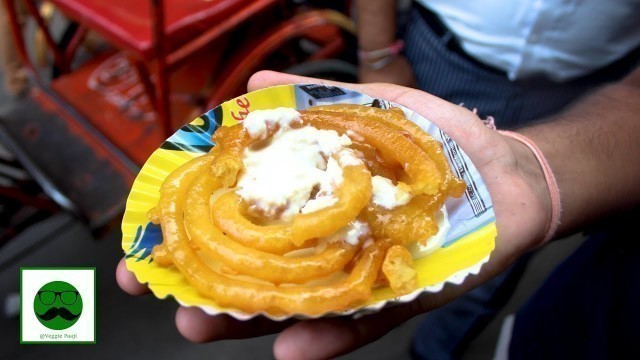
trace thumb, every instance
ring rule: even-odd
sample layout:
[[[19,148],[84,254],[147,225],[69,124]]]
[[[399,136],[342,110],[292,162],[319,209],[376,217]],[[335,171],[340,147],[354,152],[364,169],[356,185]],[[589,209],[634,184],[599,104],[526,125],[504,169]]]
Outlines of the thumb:
[[[261,71],[256,73],[249,79],[248,90],[252,91],[271,86],[290,84],[302,84],[309,83],[336,86],[354,90],[375,98],[387,100],[404,106],[418,113],[434,124],[457,142],[460,146],[472,159],[475,163],[474,154],[480,154],[485,155],[487,146],[500,135],[486,127],[476,114],[463,107],[449,102],[420,90],[391,84],[378,83],[364,84],[352,84],[300,76],[270,71]],[[484,158],[479,161],[484,162]]]

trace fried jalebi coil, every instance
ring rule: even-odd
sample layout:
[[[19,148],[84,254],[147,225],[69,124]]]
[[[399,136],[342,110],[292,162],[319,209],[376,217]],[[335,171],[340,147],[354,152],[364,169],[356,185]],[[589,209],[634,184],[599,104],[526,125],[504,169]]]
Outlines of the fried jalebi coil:
[[[389,248],[385,256],[382,267],[382,271],[388,281],[389,285],[396,295],[403,295],[411,292],[417,288],[418,284],[418,275],[413,265],[413,259],[407,248],[401,245],[394,245]]]
[[[422,130],[419,126],[406,118],[403,111],[399,108],[383,109],[352,104],[337,104],[333,105],[316,106],[307,110],[314,111],[319,110],[323,111],[344,112],[349,112],[371,117],[379,122],[392,129],[403,132],[432,159],[433,159],[438,169],[445,177],[441,190],[455,197],[461,196],[466,187],[465,183],[454,175],[449,166],[442,150],[442,144],[427,133]]]
[[[168,207],[177,205],[163,200],[167,194],[172,194],[177,192],[184,193],[185,189],[179,189],[178,180],[174,174],[179,174],[193,179],[198,173],[198,171],[207,166],[214,160],[210,154],[192,159],[177,170],[184,168],[189,171],[175,171],[171,173],[163,183],[161,187],[161,196],[157,207],[149,213],[159,218],[164,238],[170,233],[177,231],[163,212],[167,212],[162,207]],[[172,255],[168,252],[166,240],[162,243],[154,247],[153,252],[155,262],[161,265],[169,265],[173,262]],[[172,222],[178,221],[173,218]]]
[[[243,169],[242,155],[244,150],[252,141],[243,130],[241,124],[229,127],[221,127],[214,136],[213,140],[217,142],[218,146],[213,149],[220,149],[216,155],[212,167],[214,175],[222,180],[222,186],[227,187],[232,187],[235,183],[238,175]]]
[[[370,225],[374,238],[389,238],[395,243],[400,244],[421,243],[423,246],[427,239],[438,232],[438,226],[436,222],[433,218],[433,214],[441,208],[446,197],[439,194],[434,196],[424,195],[420,195],[413,198],[406,205],[389,210],[383,208],[370,203],[362,212],[362,216]]]
[[[287,257],[263,252],[236,242],[230,239],[212,223],[209,214],[209,197],[212,192],[221,186],[221,182],[209,173],[205,172],[199,175],[190,186],[185,203],[185,223],[191,239],[206,255],[223,263],[239,274],[247,275],[274,283],[300,283],[325,276],[340,270],[355,256],[356,247],[342,242],[331,244],[322,252],[318,254],[304,257]]]
[[[434,196],[417,195],[407,206],[389,210],[370,204],[362,213],[369,222],[375,237],[388,237],[397,242],[423,242],[439,230],[431,215],[444,204],[445,196],[459,197],[465,190],[466,184],[455,176],[449,166],[442,150],[442,144],[425,132],[417,125],[407,119],[401,109],[393,108],[388,110],[372,107],[366,107],[350,104],[338,104],[334,105],[319,106],[308,110],[311,111],[329,111],[338,113],[349,112],[374,119],[389,128],[400,132],[423,150],[427,156],[433,159],[438,169],[445,175],[445,179],[441,186],[441,192]],[[401,174],[398,181],[410,181],[412,177]]]
[[[156,207],[152,208],[147,212],[147,217],[151,223],[156,225],[160,224],[160,216],[158,211]]]
[[[241,200],[238,194],[230,192],[222,195],[213,205],[213,218],[216,226],[230,237],[243,244],[248,245],[259,242],[274,243],[290,242],[297,246],[302,246],[308,239],[329,236],[345,226],[357,216],[369,201],[372,189],[371,184],[371,175],[364,165],[349,165],[342,168],[344,179],[336,190],[337,202],[333,205],[311,213],[297,214],[290,223],[275,225],[258,225],[253,223],[241,214]]]
[[[386,163],[379,155],[377,149],[368,144],[356,141],[353,141],[352,148],[358,152],[356,152],[363,161],[373,176],[377,175],[382,176],[391,180],[396,180],[396,172],[398,169],[402,169],[399,165],[394,167]]]
[[[158,206],[160,213],[165,244],[172,253],[175,265],[190,283],[203,294],[215,300],[219,305],[237,308],[250,312],[266,310],[275,313],[294,313],[317,314],[343,309],[366,300],[370,297],[372,284],[375,280],[382,263],[388,243],[384,241],[376,242],[362,251],[351,273],[345,278],[326,286],[322,285],[310,286],[290,286],[284,287],[233,279],[211,270],[191,247],[183,222],[184,202],[188,186],[201,171],[211,162],[211,158],[206,156],[189,161],[168,176],[161,188],[161,196]]]
[[[154,262],[159,265],[164,266],[168,266],[172,264],[173,260],[169,251],[164,243],[156,245],[153,249],[151,254]]]
[[[166,245],[161,243],[155,246],[152,251],[152,257],[155,263],[162,266],[168,266],[172,264],[172,260],[171,255],[166,246]],[[158,209],[155,207],[150,209],[147,213],[147,217],[152,224],[159,225],[161,222],[160,215]]]
[[[397,295],[409,293],[419,285],[408,245],[422,244],[439,231],[434,217],[449,196],[460,196],[465,184],[454,176],[442,151],[442,145],[405,118],[399,110],[371,109],[341,105],[307,110],[299,114],[289,109],[279,113],[277,109],[261,118],[252,117],[251,125],[243,124],[217,129],[212,139],[217,144],[209,154],[193,159],[172,172],[161,186],[159,204],[148,213],[151,220],[161,225],[164,241],[153,249],[153,260],[160,266],[174,265],[195,289],[218,304],[249,312],[263,311],[272,314],[302,314],[313,315],[342,310],[362,304],[370,298],[373,287],[388,284]],[[280,163],[270,163],[270,159],[280,159],[280,154],[296,154],[299,149],[301,156],[282,159],[283,164],[295,163],[276,173],[269,172]],[[276,141],[304,136],[284,147]],[[302,181],[291,185],[281,181],[294,177]],[[272,150],[277,152],[262,152],[263,157],[250,158],[262,150]],[[281,122],[273,117],[279,114],[289,117]],[[247,180],[264,179],[272,182],[254,183]],[[317,129],[299,128],[311,125]],[[299,172],[287,173],[290,168]]]
[[[341,113],[317,110],[309,112],[302,112],[302,119],[304,123],[323,129],[332,129],[343,135],[348,130],[355,132],[363,138],[369,144],[378,149],[388,162],[394,161],[402,166],[404,170],[412,180],[410,184],[413,194],[434,194],[438,192],[443,181],[444,177],[432,159],[425,155],[421,148],[397,131],[390,131],[388,127],[376,121],[360,116],[355,116],[349,113]]]

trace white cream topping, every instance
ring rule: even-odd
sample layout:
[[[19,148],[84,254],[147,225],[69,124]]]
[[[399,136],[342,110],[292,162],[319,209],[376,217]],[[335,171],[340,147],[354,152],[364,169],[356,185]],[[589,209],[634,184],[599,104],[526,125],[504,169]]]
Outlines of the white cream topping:
[[[333,194],[335,187],[342,182],[342,169],[334,157],[330,157],[327,161],[327,164],[325,174],[320,180],[319,188],[315,198],[309,199],[305,205],[301,209],[300,213],[311,213],[333,205],[337,202],[337,198]]]
[[[359,245],[359,241],[370,235],[370,229],[367,223],[357,220],[353,220],[349,224],[330,236],[320,239],[330,243],[342,241],[354,246]]]
[[[337,198],[333,196],[321,196],[314,199],[308,200],[306,204],[301,208],[301,213],[311,213],[333,205],[337,202]]]
[[[359,142],[364,142],[365,140],[364,138],[354,131],[349,129],[347,130],[346,131],[346,135],[350,137],[352,139]]]
[[[411,194],[405,189],[399,186],[395,186],[390,179],[380,176],[372,176],[372,201],[377,205],[389,210],[399,206],[407,204],[411,198]]]
[[[253,116],[246,118],[243,125],[252,137],[262,139],[277,125],[279,129],[266,143],[254,148],[245,149],[243,160],[245,171],[239,178],[236,191],[243,199],[251,204],[251,208],[268,217],[289,220],[298,213],[310,213],[335,204],[337,199],[334,195],[334,190],[342,181],[342,167],[363,163],[354,154],[352,150],[344,147],[351,145],[351,141],[347,135],[339,136],[337,132],[332,130],[322,130],[309,126],[291,130],[290,125],[299,120],[299,113],[292,109],[281,108],[270,111],[252,112]],[[297,114],[297,119],[292,116],[293,112]]]
[[[349,147],[352,141],[347,134],[358,136],[352,130],[341,136],[334,130],[322,130],[309,126],[293,129],[292,125],[301,123],[300,115],[296,110],[289,108],[276,108],[278,109],[252,111],[243,122],[244,127],[251,137],[257,140],[264,140],[255,147],[246,149],[243,158],[245,169],[239,178],[235,191],[247,202],[251,204],[250,208],[269,218],[287,220],[300,213],[311,213],[334,205],[338,200],[334,193],[335,189],[343,180],[342,167],[364,164]],[[380,176],[372,176],[372,202],[386,209],[391,209],[408,203],[411,198],[408,187],[400,185],[396,186],[391,180]],[[331,236],[322,239],[324,243],[343,241],[355,246],[371,233],[367,223],[355,220]],[[427,246],[433,246],[434,241],[430,240]],[[417,249],[419,253],[425,250]]]
[[[355,155],[355,153],[350,149],[340,149],[338,152],[338,159],[340,166],[344,167],[347,166],[357,166],[363,164],[363,161]],[[345,136],[344,133],[343,136]]]
[[[435,214],[435,220],[437,221],[438,229],[437,233],[426,240],[425,245],[420,244],[420,242],[416,242],[408,248],[414,259],[421,258],[431,253],[441,246],[444,243],[446,235],[451,227],[448,217],[446,206],[443,205],[441,209]]]
[[[290,108],[280,107],[279,108],[263,110],[255,110],[249,113],[243,122],[243,127],[249,134],[251,138],[258,139],[263,139],[267,137],[269,130],[273,130],[277,126],[283,131],[291,128],[291,124],[298,123],[300,122],[300,113],[294,109]]]

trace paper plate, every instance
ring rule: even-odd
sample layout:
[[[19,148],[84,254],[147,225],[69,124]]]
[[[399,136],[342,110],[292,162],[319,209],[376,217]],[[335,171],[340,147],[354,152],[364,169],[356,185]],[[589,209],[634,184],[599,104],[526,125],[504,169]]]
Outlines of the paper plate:
[[[375,289],[369,302],[357,308],[325,314],[321,316],[350,315],[356,316],[378,311],[384,306],[411,301],[424,292],[439,292],[446,283],[461,284],[468,275],[477,274],[494,249],[496,232],[495,219],[491,200],[485,184],[474,165],[454,141],[429,121],[411,110],[400,105],[377,99],[349,89],[313,84],[302,85],[286,85],[267,88],[252,92],[228,101],[204,114],[179,130],[162,144],[149,158],[136,178],[127,201],[122,227],[123,236],[122,247],[126,255],[126,265],[141,283],[147,283],[155,296],[162,299],[172,295],[182,306],[198,306],[210,315],[225,313],[243,321],[261,314],[275,320],[283,320],[291,317],[308,318],[301,314],[291,314],[287,316],[275,316],[265,313],[246,313],[235,309],[218,306],[214,301],[201,295],[192,287],[175,267],[162,267],[154,263],[151,253],[154,246],[162,242],[162,233],[160,227],[149,222],[146,213],[158,203],[160,186],[169,173],[187,161],[209,151],[214,145],[210,137],[218,126],[230,126],[242,120],[250,111],[280,107],[289,107],[301,110],[312,106],[341,103],[360,104],[384,108],[394,106],[402,108],[408,118],[443,143],[445,152],[455,174],[467,183],[466,193],[460,198],[447,200],[446,207],[451,227],[440,246],[427,256],[414,261],[419,275],[419,290],[397,298],[389,288]]]

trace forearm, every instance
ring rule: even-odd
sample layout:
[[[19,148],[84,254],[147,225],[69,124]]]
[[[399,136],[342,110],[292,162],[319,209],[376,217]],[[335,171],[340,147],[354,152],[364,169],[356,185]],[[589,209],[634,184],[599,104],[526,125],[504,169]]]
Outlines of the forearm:
[[[640,204],[640,69],[635,72],[619,83],[602,88],[559,115],[552,121],[520,130],[540,147],[550,164],[560,188],[563,213],[559,231],[559,235],[571,233],[604,215]]]
[[[390,46],[394,42],[396,35],[396,1],[392,0],[356,0],[358,36],[359,49],[367,51],[376,50]]]

